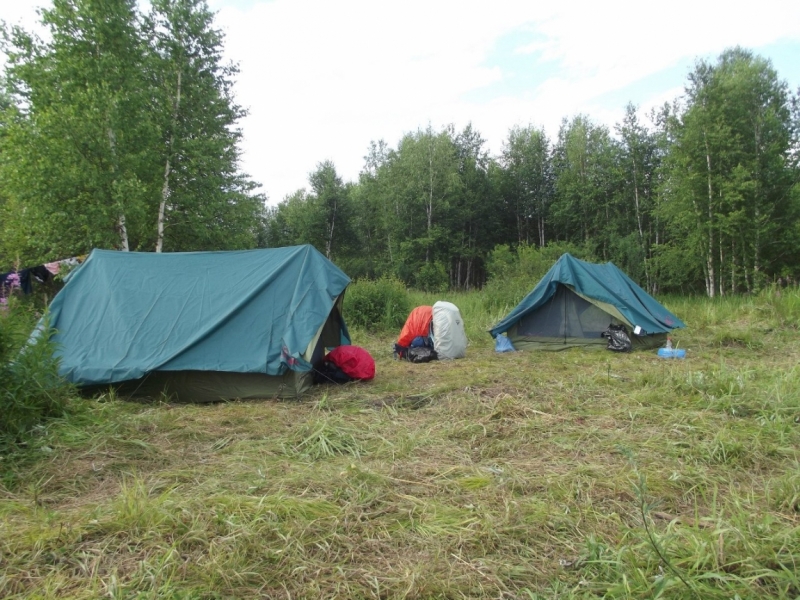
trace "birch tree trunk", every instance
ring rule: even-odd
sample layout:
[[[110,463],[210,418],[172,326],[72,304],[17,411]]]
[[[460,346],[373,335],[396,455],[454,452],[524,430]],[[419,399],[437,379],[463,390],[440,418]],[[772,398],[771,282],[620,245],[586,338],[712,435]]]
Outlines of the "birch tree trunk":
[[[707,295],[710,297],[715,297],[716,285],[714,259],[714,224],[713,201],[712,172],[710,153],[705,131],[703,133],[706,152],[707,174],[708,198],[708,221],[707,225],[708,229],[708,236],[706,252],[706,266],[707,270],[706,281]]]
[[[430,236],[432,225],[433,197],[433,138],[431,134],[429,145],[429,188],[427,208],[427,232],[428,242],[426,245],[426,263],[429,263],[430,253]]]
[[[120,241],[122,251],[129,251],[129,241],[128,237],[126,224],[125,217],[124,213],[120,213],[117,222],[117,230],[120,236]]]
[[[754,214],[754,221],[755,229],[754,242],[753,279],[757,287],[760,283],[759,275],[761,268],[761,224],[760,222],[762,217],[760,208],[761,202],[761,177],[760,158],[761,136],[759,118],[760,115],[756,115],[756,122],[754,126],[754,141],[755,167]]]
[[[177,126],[177,119],[181,97],[182,74],[179,67],[177,78],[177,84],[175,101],[173,105],[172,124],[167,152],[167,157],[165,163],[164,177],[160,202],[157,220],[157,233],[156,252],[161,253],[163,249],[165,222],[165,215],[167,202],[170,195],[170,185],[171,161],[175,139],[175,130]]]
[[[337,207],[337,201],[334,201],[333,211],[331,217],[328,235],[326,242],[326,257],[331,260],[332,245],[335,226]]]
[[[166,203],[170,193],[169,178],[171,170],[171,163],[169,155],[166,160],[164,176],[164,180],[162,188],[161,199],[159,207],[157,222],[157,239],[155,251],[157,253],[161,253],[163,248]]]
[[[120,201],[116,200],[118,212],[116,227],[117,232],[120,237],[120,246],[123,251],[129,251],[129,240],[124,211]],[[107,133],[112,159],[112,167],[115,173],[118,171],[117,164],[116,137],[112,127],[107,127]]]

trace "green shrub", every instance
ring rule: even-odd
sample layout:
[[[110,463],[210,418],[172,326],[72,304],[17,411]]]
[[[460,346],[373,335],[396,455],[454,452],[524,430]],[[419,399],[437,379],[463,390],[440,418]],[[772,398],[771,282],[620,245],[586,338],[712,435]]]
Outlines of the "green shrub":
[[[502,279],[512,274],[516,269],[519,261],[517,255],[508,245],[501,244],[496,246],[489,254],[486,261],[486,269],[489,280],[496,279]]]
[[[489,280],[484,289],[484,300],[486,309],[490,311],[504,311],[511,308],[520,302],[524,296],[532,290],[539,281],[563,254],[568,252],[577,258],[594,262],[595,258],[590,248],[566,242],[552,242],[543,247],[522,245],[517,248],[515,253],[506,246],[497,246],[491,253],[487,261]]]
[[[39,317],[30,302],[12,295],[0,304],[0,365],[6,365],[27,340]]]
[[[21,441],[27,433],[46,418],[62,415],[73,389],[71,385],[58,375],[58,362],[54,355],[54,345],[51,340],[52,330],[44,328],[33,343],[27,343],[36,315],[28,306],[11,302],[9,306],[0,312],[0,379],[2,386],[0,393],[0,447]]]
[[[667,291],[684,295],[692,293],[700,293],[704,291],[694,282],[703,281],[702,267],[691,252],[687,252],[683,244],[677,244],[673,242],[654,246],[651,251],[652,255],[647,261],[650,275],[659,282],[659,288],[663,291]]]
[[[427,292],[445,292],[449,287],[449,278],[446,270],[440,262],[426,262],[418,271],[415,278],[415,284],[418,289]]]
[[[405,286],[397,279],[384,277],[376,280],[358,280],[350,285],[345,296],[344,311],[344,317],[349,326],[362,328],[372,331],[384,331],[395,330],[402,327],[411,309],[411,302]]]

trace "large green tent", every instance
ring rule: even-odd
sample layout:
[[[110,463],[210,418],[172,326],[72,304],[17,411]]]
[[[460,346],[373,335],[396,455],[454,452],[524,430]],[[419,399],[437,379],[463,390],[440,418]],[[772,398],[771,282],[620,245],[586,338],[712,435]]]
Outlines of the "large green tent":
[[[505,333],[517,349],[561,350],[572,347],[604,347],[608,341],[600,335],[611,325],[625,324],[635,348],[654,348],[666,342],[666,334],[673,329],[685,327],[684,323],[660,304],[612,263],[594,264],[579,260],[567,253],[563,255],[533,289],[503,320],[489,331],[493,338]]]
[[[71,276],[49,307],[49,324],[54,328],[61,375],[84,388],[118,383],[125,394],[154,395],[163,392],[184,401],[210,401],[239,398],[296,397],[312,383],[312,367],[322,356],[326,348],[351,343],[341,312],[344,291],[351,280],[338,268],[310,245],[284,248],[221,252],[145,253],[95,250]]]

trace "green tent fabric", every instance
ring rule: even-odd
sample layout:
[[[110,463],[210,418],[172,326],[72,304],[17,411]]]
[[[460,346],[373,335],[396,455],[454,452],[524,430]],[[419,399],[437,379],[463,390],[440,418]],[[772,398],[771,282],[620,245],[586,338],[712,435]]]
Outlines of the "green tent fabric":
[[[155,380],[173,391],[191,389],[191,382],[203,381],[186,400],[215,400],[241,396],[236,391],[247,390],[246,398],[281,391],[285,397],[300,394],[311,378],[295,381],[290,374],[308,374],[324,347],[351,343],[341,312],[341,303],[349,278],[311,245],[293,247],[224,252],[146,253],[94,250],[69,279],[49,307],[49,324],[54,328],[61,375],[82,387],[134,381],[133,389],[150,388]],[[221,382],[221,374],[241,374],[230,386]],[[174,374],[173,382],[183,381],[170,387],[162,380],[165,374]]]
[[[564,253],[536,286],[503,320],[489,331],[493,338],[505,332],[517,348],[524,347],[548,349],[560,349],[576,346],[604,346],[606,341],[600,335],[610,323],[625,324],[631,334],[636,327],[641,328],[642,335],[630,335],[635,347],[655,347],[661,343],[672,329],[685,327],[684,323],[660,304],[612,263],[592,264]]]

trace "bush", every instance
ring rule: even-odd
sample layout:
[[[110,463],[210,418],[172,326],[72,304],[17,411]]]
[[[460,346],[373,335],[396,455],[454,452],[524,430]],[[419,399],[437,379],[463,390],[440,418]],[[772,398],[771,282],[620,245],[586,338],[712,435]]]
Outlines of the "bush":
[[[442,264],[438,262],[426,262],[419,270],[416,275],[415,280],[416,287],[421,290],[427,292],[445,292],[449,287],[449,278],[446,270]]]
[[[518,247],[515,254],[506,246],[497,246],[488,257],[487,264],[490,279],[484,289],[485,308],[491,312],[499,310],[505,312],[520,302],[524,296],[532,290],[539,281],[563,254],[568,252],[578,259],[594,262],[595,258],[590,248],[566,242],[552,242],[543,247],[522,245]]]
[[[372,331],[386,331],[395,330],[402,327],[411,309],[411,302],[404,285],[397,279],[384,277],[377,280],[357,280],[349,286],[345,299],[344,306],[345,319],[349,326],[362,328]]]
[[[44,327],[33,343],[27,343],[36,316],[29,307],[12,302],[0,314],[0,379],[2,386],[0,393],[0,448],[23,440],[25,435],[46,418],[63,415],[68,400],[74,388],[58,375],[58,362],[54,355],[54,345],[51,339],[52,330]]]
[[[516,253],[507,245],[502,244],[496,246],[489,254],[486,261],[486,267],[488,279],[501,279],[506,277],[516,270],[518,263],[518,259]]]

